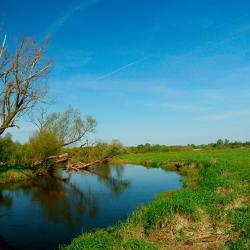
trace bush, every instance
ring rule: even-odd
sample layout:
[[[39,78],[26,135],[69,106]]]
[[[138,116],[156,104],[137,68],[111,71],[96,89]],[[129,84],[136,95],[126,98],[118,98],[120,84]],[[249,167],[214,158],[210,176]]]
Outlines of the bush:
[[[80,161],[85,162],[90,162],[107,158],[111,158],[125,152],[125,149],[123,145],[117,140],[113,140],[112,143],[108,143],[99,141],[96,145],[91,147],[75,148],[68,148],[64,149],[65,152],[69,154],[72,158],[74,162]]]
[[[27,150],[26,151],[27,146],[28,145],[24,144],[23,145],[17,142],[13,142],[11,135],[8,132],[5,136],[1,137],[0,138],[0,162],[7,166],[22,165],[26,165],[28,161]]]
[[[43,160],[50,156],[60,153],[61,145],[55,135],[51,133],[47,132],[43,131],[45,132],[35,133],[29,140],[28,147],[29,145],[30,158],[32,159],[39,160]]]

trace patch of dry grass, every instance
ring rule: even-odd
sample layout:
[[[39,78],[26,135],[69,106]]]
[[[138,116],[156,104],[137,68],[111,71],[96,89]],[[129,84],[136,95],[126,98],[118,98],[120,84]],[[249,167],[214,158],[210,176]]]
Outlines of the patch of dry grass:
[[[197,221],[193,221],[185,215],[177,214],[173,217],[169,219],[165,226],[159,229],[155,230],[149,234],[149,240],[153,242],[157,242],[160,246],[161,249],[200,249],[219,249],[232,237],[226,232],[232,227],[229,223],[222,225],[221,223],[217,224],[213,222],[208,214],[203,211],[200,211],[201,215],[201,220]]]

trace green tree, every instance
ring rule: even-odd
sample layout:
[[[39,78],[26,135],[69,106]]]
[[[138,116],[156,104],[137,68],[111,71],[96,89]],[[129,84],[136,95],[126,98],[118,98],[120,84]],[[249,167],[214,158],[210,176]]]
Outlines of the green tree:
[[[103,155],[104,158],[109,157],[107,158],[113,157],[120,154],[124,153],[125,149],[123,145],[119,140],[115,139],[113,139],[111,144],[106,144],[106,149],[104,150]]]
[[[218,146],[221,145],[225,144],[224,143],[222,139],[218,139],[216,143]]]
[[[33,160],[44,160],[48,157],[59,153],[61,148],[61,144],[60,143],[55,135],[46,131],[41,131],[43,132],[39,132],[35,133],[31,138],[30,136],[29,143],[28,142],[29,147],[30,155]]]
[[[14,147],[14,144],[12,140],[11,134],[7,133],[5,136],[0,138],[0,161],[3,162],[8,162],[10,159],[12,155]]]
[[[62,113],[58,112],[55,112],[47,116],[41,121],[40,121],[38,126],[41,133],[45,131],[51,134],[55,135],[55,136],[62,146],[67,146],[73,144],[77,142],[86,143],[88,134],[93,133],[97,124],[96,120],[92,116],[88,115],[84,118],[82,118],[80,112],[76,109],[70,106]]]

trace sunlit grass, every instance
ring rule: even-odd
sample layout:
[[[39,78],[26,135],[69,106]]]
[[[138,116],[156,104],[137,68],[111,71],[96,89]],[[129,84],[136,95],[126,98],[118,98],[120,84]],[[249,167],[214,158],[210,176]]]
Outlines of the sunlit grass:
[[[151,160],[152,166],[161,166],[167,169],[177,170],[185,176],[184,181],[184,188],[179,191],[160,193],[152,202],[145,206],[140,206],[125,222],[110,228],[83,234],[73,240],[71,244],[64,249],[155,249],[168,248],[177,249],[188,244],[194,248],[197,244],[203,248],[220,249],[224,247],[231,249],[249,249],[250,225],[249,194],[250,164],[250,149],[229,150],[219,150],[211,152],[206,151],[202,151],[170,153],[156,153],[134,154],[123,155],[119,160],[126,163],[143,164]]]

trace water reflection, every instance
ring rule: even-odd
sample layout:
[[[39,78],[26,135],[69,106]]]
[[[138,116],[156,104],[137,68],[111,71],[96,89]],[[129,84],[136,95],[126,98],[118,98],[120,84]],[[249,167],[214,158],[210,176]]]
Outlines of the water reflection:
[[[75,236],[84,231],[113,224],[120,220],[124,220],[135,208],[138,204],[147,202],[154,198],[155,195],[164,190],[169,189],[176,189],[181,187],[180,178],[179,174],[166,172],[162,169],[150,169],[140,166],[123,165],[121,166],[110,166],[94,167],[94,173],[83,173],[67,172],[63,169],[59,169],[53,173],[53,177],[48,176],[38,177],[22,183],[10,185],[0,186],[0,249],[11,249],[9,245],[15,249],[55,249],[59,243],[67,243]]]
[[[8,208],[10,208],[12,204],[12,198],[8,195],[4,195],[0,189],[0,206]],[[2,216],[0,213],[0,217]]]
[[[95,168],[95,174],[96,174],[99,181],[101,182],[115,194],[118,195],[120,195],[125,189],[129,188],[130,184],[131,183],[127,180],[123,180],[124,166],[118,166],[113,168],[109,168],[111,167],[107,165],[104,166]],[[113,170],[113,174],[112,172]]]
[[[51,221],[55,223],[66,223],[72,228],[76,227],[82,221],[78,219],[80,219],[84,214],[86,210],[86,205],[88,205],[90,210],[95,206],[91,200],[80,190],[72,184],[68,184],[58,179],[47,177],[41,179],[36,179],[32,184],[33,188],[28,190],[32,193],[32,202],[39,202],[39,204],[45,214],[49,219]]]
[[[47,218],[54,223],[66,223],[72,229],[77,227],[82,223],[81,219],[85,213],[86,214],[91,217],[95,217],[98,213],[99,209],[99,199],[92,193],[92,189],[87,190],[82,190],[71,180],[74,173],[68,173],[60,168],[50,176],[37,177],[28,182],[24,182],[22,186],[10,185],[5,190],[12,189],[12,195],[8,194],[4,194],[0,190],[0,206],[4,206],[9,209],[10,209],[12,205],[13,193],[16,196],[20,195],[20,192],[27,195],[31,195],[31,199],[32,203],[38,203]],[[103,166],[94,168],[94,173],[99,181],[103,183],[111,192],[117,195],[121,194],[126,189],[129,187],[129,180],[123,180],[122,175],[124,169],[123,167],[115,168],[114,174],[109,166]]]

